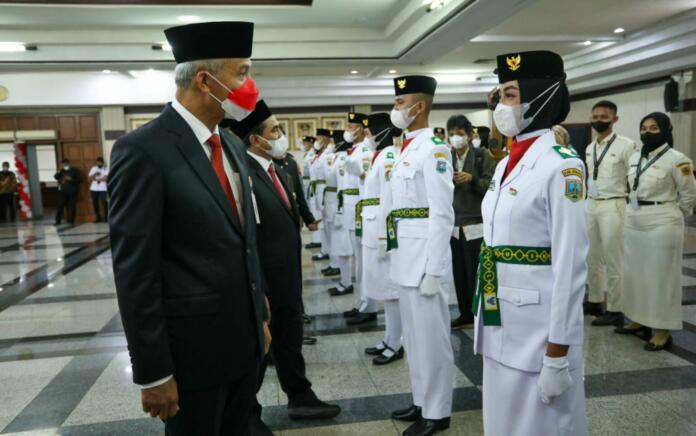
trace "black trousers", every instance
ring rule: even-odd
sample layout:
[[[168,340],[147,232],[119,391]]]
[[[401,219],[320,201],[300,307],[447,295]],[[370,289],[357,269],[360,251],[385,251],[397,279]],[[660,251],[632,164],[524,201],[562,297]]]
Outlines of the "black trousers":
[[[77,191],[59,191],[59,200],[55,220],[57,224],[61,224],[63,217],[64,209],[67,209],[67,219],[68,223],[73,224],[75,223],[77,196]]]
[[[306,364],[302,354],[303,334],[302,302],[287,304],[275,307],[271,301],[271,322],[270,327],[272,338],[270,352],[263,361],[259,375],[257,391],[261,388],[270,356],[273,360],[281,387],[288,397],[289,404],[299,403],[316,398],[311,389],[311,383],[306,377]],[[261,407],[257,402],[256,411],[260,416]]]
[[[247,436],[251,434],[251,419],[254,402],[258,372],[258,365],[255,365],[254,369],[238,379],[231,382],[208,389],[193,391],[179,391],[179,411],[177,415],[165,421],[165,436]]]
[[[459,239],[451,238],[450,242],[452,254],[454,283],[456,291],[459,310],[464,321],[473,323],[474,317],[472,313],[472,302],[475,291],[480,250],[482,239],[478,239],[466,242],[463,232],[460,227],[460,232]]]
[[[92,202],[96,217],[96,221],[100,222],[102,221],[106,222],[106,219],[108,215],[108,197],[106,191],[90,191],[91,193]]]
[[[14,193],[8,193],[6,194],[0,194],[0,220],[4,221],[8,220],[14,222],[16,217],[15,204]],[[5,213],[9,208],[9,215]]]

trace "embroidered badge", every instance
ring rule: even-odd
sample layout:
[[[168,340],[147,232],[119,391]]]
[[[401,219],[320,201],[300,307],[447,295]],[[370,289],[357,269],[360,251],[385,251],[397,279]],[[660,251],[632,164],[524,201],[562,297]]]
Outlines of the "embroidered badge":
[[[506,62],[508,67],[511,71],[515,71],[519,69],[521,65],[521,55],[519,54],[516,56],[506,57]]]
[[[445,143],[437,137],[436,136],[432,136],[431,139],[435,144],[439,145],[443,145]]]
[[[567,178],[565,182],[565,197],[574,202],[578,202],[584,198],[584,185],[582,180],[573,178],[572,180]]]
[[[509,188],[509,192],[512,196],[516,196],[518,193],[518,192],[515,188],[511,187]]]
[[[385,179],[387,182],[390,181],[391,175],[391,169],[387,169],[385,172]]]
[[[559,145],[557,145],[552,147],[553,150],[558,153],[561,157],[565,159],[572,158],[579,158],[579,155],[572,150],[566,147]]]
[[[436,152],[434,155],[435,158],[446,159],[448,158],[447,154],[442,152]]]
[[[389,152],[386,154],[386,158],[389,159],[394,159],[394,154],[393,152]]]
[[[692,173],[692,169],[690,164],[688,163],[682,163],[677,165],[681,172],[682,176],[690,176]]]
[[[584,177],[583,173],[580,169],[576,168],[570,168],[562,170],[562,174],[566,177],[575,176],[581,179],[585,178]]]
[[[362,151],[365,152],[369,152],[369,148],[367,147],[363,147]]]
[[[371,165],[371,159],[369,158],[364,158],[362,161],[363,164],[362,165],[364,171],[368,171]]]
[[[439,173],[445,173],[447,169],[447,165],[446,161],[440,160],[438,160],[436,166],[436,171]]]

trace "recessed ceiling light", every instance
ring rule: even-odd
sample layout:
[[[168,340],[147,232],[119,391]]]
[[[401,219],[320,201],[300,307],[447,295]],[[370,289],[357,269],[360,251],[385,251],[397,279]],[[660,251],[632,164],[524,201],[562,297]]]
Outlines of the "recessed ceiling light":
[[[178,16],[178,20],[185,23],[192,23],[200,21],[201,18],[199,16],[191,15],[181,15],[183,16]]]
[[[352,74],[354,75],[359,73],[359,71],[357,70],[352,70],[351,73]]]
[[[622,33],[626,30],[623,28],[619,27],[615,29],[614,28],[614,33],[617,34]]]
[[[165,42],[163,42],[161,46],[162,50],[171,52],[172,50],[172,48],[170,44]]]
[[[26,47],[23,43],[19,42],[0,42],[0,52],[22,52],[26,51]]]
[[[105,69],[101,71],[105,74],[110,74],[112,71],[109,69]],[[58,261],[60,261],[60,258],[58,258]]]
[[[388,74],[393,74],[397,73],[397,70],[392,69],[388,71],[390,73]]]
[[[593,43],[589,40],[585,41],[582,43],[584,46],[588,46],[592,44]]]

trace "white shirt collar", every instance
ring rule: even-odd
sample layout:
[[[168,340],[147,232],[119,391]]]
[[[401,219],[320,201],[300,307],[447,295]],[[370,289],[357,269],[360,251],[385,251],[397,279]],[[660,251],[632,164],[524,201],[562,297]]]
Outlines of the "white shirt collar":
[[[173,109],[182,117],[192,130],[198,141],[202,144],[206,144],[208,140],[212,135],[214,133],[219,134],[219,130],[218,126],[215,127],[214,132],[211,132],[206,125],[181,104],[178,100],[174,99],[171,104]]]
[[[272,161],[264,157],[257,154],[251,152],[247,150],[247,154],[249,155],[257,161],[266,172],[268,172]]]
[[[430,128],[428,127],[424,128],[406,132],[407,133],[405,135],[407,139],[414,138],[421,133]]]
[[[541,136],[551,131],[550,129],[541,129],[532,132],[526,133],[516,136],[515,140],[518,142],[523,141],[530,138],[535,137]]]

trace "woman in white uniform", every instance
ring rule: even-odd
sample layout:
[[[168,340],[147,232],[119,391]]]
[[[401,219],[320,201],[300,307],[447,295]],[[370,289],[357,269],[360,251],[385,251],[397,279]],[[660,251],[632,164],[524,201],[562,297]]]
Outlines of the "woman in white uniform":
[[[499,132],[515,139],[510,148],[510,154],[498,164],[482,206],[484,234],[479,271],[479,283],[474,301],[475,321],[475,351],[484,356],[483,387],[483,421],[486,436],[582,436],[587,434],[583,377],[583,322],[582,305],[587,274],[586,258],[589,245],[586,231],[584,207],[585,193],[585,166],[576,153],[557,144],[551,127],[562,122],[570,110],[562,58],[553,52],[535,51],[498,56],[499,100],[494,109],[494,119]]]
[[[658,351],[671,346],[672,340],[669,331],[682,329],[682,285],[681,280],[685,217],[690,216],[696,203],[696,182],[694,178],[692,161],[682,153],[673,149],[672,127],[669,117],[657,111],[646,116],[640,123],[640,135],[643,149],[631,156],[629,169],[630,201],[627,207],[624,238],[625,258],[625,314],[634,322],[614,331],[621,334],[653,335],[644,348],[648,351]]]

